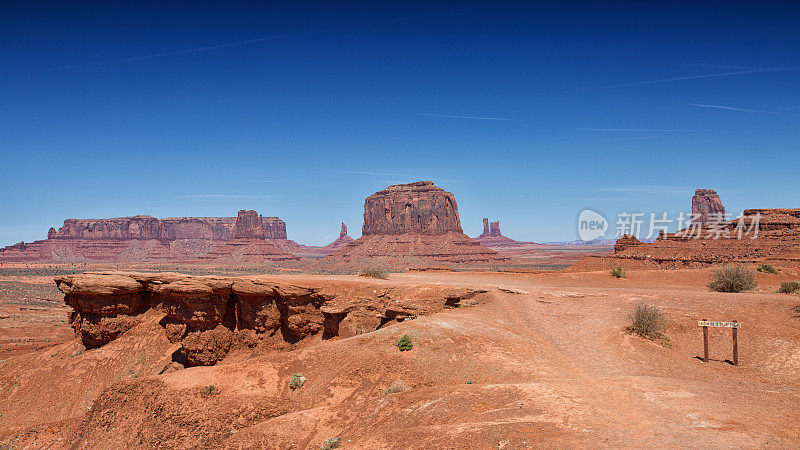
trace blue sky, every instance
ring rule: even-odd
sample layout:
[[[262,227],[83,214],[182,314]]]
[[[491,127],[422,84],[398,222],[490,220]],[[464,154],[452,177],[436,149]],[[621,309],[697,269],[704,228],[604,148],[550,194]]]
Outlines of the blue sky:
[[[687,211],[695,187],[716,187],[730,213],[753,207],[797,207],[800,126],[800,8],[786,2],[622,3],[612,6],[589,3],[485,2],[285,2],[292,4],[208,3],[86,2],[81,6],[59,2],[19,1],[0,5],[0,151],[4,160],[0,194],[0,245],[45,238],[47,229],[69,217],[170,216],[231,216],[244,207],[286,220],[289,237],[303,243],[324,244],[338,237],[339,221],[346,221],[354,238],[360,235],[364,197],[390,184],[428,179],[455,194],[466,234],[479,235],[483,216],[499,219],[504,234],[520,240],[548,241],[577,239],[576,217],[587,206],[613,218],[619,211]]]

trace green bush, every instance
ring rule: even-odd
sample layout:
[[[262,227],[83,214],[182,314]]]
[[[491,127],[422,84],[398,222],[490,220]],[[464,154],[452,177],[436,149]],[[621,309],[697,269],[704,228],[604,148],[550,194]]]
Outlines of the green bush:
[[[213,385],[210,385],[200,388],[199,394],[201,398],[210,398],[219,395],[220,391],[217,387]]]
[[[666,322],[660,308],[655,306],[642,303],[637,305],[634,311],[629,317],[631,324],[627,327],[628,331],[650,339],[654,339],[663,338]]]
[[[620,267],[616,267],[610,270],[610,272],[613,277],[618,278],[625,278],[626,276],[626,272],[624,268]]]
[[[406,334],[405,334],[398,340],[397,345],[401,352],[402,351],[408,351],[413,349],[413,343],[410,337]]]
[[[359,276],[364,277],[382,279],[388,279],[389,277],[387,273],[381,269],[377,269],[373,268],[374,269],[367,269],[362,272]]]
[[[402,381],[398,381],[393,383],[383,392],[387,395],[401,392],[403,392],[409,389]]]
[[[786,282],[782,282],[777,292],[780,293],[791,294],[800,291],[800,282],[796,281],[790,281]]]
[[[329,450],[337,448],[339,448],[341,444],[341,437],[331,437],[333,438],[328,438],[325,440],[320,448],[320,450]]]
[[[296,373],[291,376],[289,387],[293,390],[295,390],[303,386],[306,380],[307,379],[299,374]]]
[[[766,273],[771,274],[778,274],[779,270],[774,268],[772,265],[768,264],[760,264],[757,269],[758,272]]]
[[[758,285],[753,271],[747,269],[744,265],[738,264],[731,264],[712,272],[711,281],[708,286],[712,291],[723,292],[730,292],[735,293],[757,289]]]

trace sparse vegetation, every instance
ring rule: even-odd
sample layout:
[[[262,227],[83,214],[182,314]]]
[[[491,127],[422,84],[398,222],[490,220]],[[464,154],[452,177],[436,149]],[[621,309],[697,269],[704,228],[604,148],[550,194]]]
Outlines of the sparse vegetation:
[[[792,294],[800,291],[800,282],[796,281],[790,281],[786,282],[782,282],[777,292],[779,293]]]
[[[211,385],[200,388],[199,396],[203,398],[208,398],[213,397],[219,395],[220,391],[217,387],[213,385]]]
[[[320,450],[328,450],[332,449],[339,448],[341,444],[341,437],[331,437],[333,438],[328,438],[325,440],[320,448]]]
[[[409,389],[402,381],[397,381],[388,386],[389,387],[383,392],[387,395],[396,393],[403,392]]]
[[[410,337],[406,334],[405,333],[398,341],[397,345],[401,352],[402,351],[408,351],[413,349],[413,343]]]
[[[726,292],[735,293],[752,290],[758,287],[754,272],[748,269],[744,265],[738,264],[731,264],[712,272],[711,281],[708,286],[711,290],[719,292]]]
[[[364,277],[382,279],[387,279],[389,278],[388,274],[384,271],[376,268],[368,269],[363,271],[359,276]]]
[[[610,270],[610,272],[613,277],[618,278],[625,278],[626,276],[626,272],[624,268],[620,267],[616,267]]]
[[[637,305],[630,317],[630,324],[627,329],[628,331],[649,339],[665,339],[664,333],[666,321],[661,310],[656,306],[642,303]]]
[[[303,386],[306,380],[307,379],[299,374],[295,373],[291,376],[289,387],[293,390],[295,390]]]
[[[773,267],[772,265],[768,264],[761,264],[757,267],[757,271],[762,273],[773,274],[777,274],[781,271],[780,270]]]
[[[471,379],[469,379],[464,383],[467,384],[474,384],[477,382]]]

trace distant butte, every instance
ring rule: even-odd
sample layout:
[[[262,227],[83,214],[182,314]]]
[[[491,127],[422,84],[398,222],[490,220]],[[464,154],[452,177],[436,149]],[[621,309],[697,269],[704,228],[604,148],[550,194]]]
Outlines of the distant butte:
[[[501,255],[465,235],[462,230],[456,202],[453,194],[435,186],[432,181],[420,181],[412,183],[393,185],[368,197],[365,201],[362,237],[324,258],[321,263],[328,266],[402,268],[425,266],[476,265],[508,264],[512,259]]]
[[[514,240],[501,234],[500,229],[500,222],[498,221],[489,222],[489,218],[483,218],[483,233],[475,238],[478,241],[484,246],[501,250],[505,249],[530,248],[539,246],[539,244],[532,242],[523,242]]]
[[[228,241],[220,248],[200,257],[201,260],[209,262],[238,263],[259,263],[292,260],[298,260],[298,257],[279,248],[267,240],[262,218],[255,210],[240,210],[234,228],[234,238]]]
[[[692,222],[702,224],[716,222],[721,222],[725,220],[725,208],[720,199],[716,191],[712,189],[697,189],[692,199]]]

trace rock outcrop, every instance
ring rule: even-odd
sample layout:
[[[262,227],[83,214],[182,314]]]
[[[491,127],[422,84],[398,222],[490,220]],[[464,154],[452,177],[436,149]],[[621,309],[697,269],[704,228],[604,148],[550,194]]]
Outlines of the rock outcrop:
[[[725,220],[725,208],[720,198],[715,190],[711,189],[697,189],[692,199],[692,222],[698,224],[703,224],[715,222],[721,222]]]
[[[498,251],[525,248],[534,248],[541,246],[533,242],[516,241],[503,235],[500,230],[500,221],[495,221],[489,222],[489,218],[483,218],[483,226],[484,232],[475,238],[479,242],[486,247],[498,250]]]
[[[176,261],[193,259],[219,248],[235,237],[237,217],[185,217],[158,219],[150,216],[141,215],[128,217],[107,219],[66,219],[60,229],[48,229],[47,239],[0,249],[0,261],[62,262],[109,261],[118,262],[129,262],[171,260]],[[241,224],[247,235],[262,235],[266,239],[286,240],[286,224],[277,217],[261,217],[256,214],[249,224]],[[257,231],[258,223],[263,229]]]
[[[735,263],[755,263],[768,262],[772,264],[795,267],[800,263],[800,209],[747,209],[739,219],[702,224],[694,223],[687,228],[676,233],[662,234],[654,243],[636,243],[635,238],[620,239],[612,256],[587,257],[574,266],[573,270],[606,268],[620,266],[628,268],[666,268],[705,267],[716,264]]]
[[[394,286],[386,282],[311,280],[286,281],[267,277],[232,277],[192,276],[173,273],[88,272],[55,277],[56,285],[65,295],[65,303],[73,308],[70,322],[87,348],[99,347],[114,340],[141,321],[145,313],[151,310],[159,311],[163,316],[159,323],[170,342],[181,343],[179,359],[192,366],[214,364],[226,356],[231,347],[238,344],[253,346],[276,335],[284,342],[293,344],[311,336],[320,336],[324,339],[340,336],[347,337],[375,330],[399,321],[437,312],[466,300],[473,302],[483,299],[484,290],[425,285],[419,286]]]
[[[322,248],[329,254],[341,248],[354,241],[352,237],[348,235],[347,226],[342,221],[341,225],[341,229],[339,237],[337,239],[326,246]]]
[[[321,266],[355,268],[379,267],[396,269],[425,266],[493,266],[512,263],[511,258],[505,257],[463,234],[454,195],[435,186],[429,180],[406,184],[393,185],[368,197],[365,201],[363,236],[320,261]]]
[[[618,238],[614,247],[614,253],[620,253],[624,251],[628,248],[634,246],[642,244],[642,243],[636,236],[628,234],[624,234],[619,238]]]

